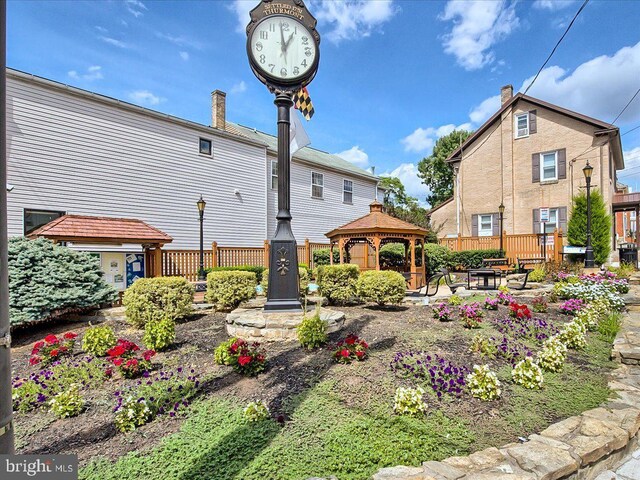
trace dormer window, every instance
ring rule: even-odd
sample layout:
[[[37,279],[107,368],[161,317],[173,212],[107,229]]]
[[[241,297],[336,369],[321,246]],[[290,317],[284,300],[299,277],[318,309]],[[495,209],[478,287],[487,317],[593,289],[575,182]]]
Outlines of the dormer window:
[[[515,116],[516,130],[516,138],[521,138],[529,136],[530,131],[529,124],[529,112],[524,113]]]

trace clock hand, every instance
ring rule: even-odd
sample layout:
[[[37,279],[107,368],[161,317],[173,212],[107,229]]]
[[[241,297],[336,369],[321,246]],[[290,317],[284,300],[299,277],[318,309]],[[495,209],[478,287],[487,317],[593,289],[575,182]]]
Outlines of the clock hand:
[[[288,40],[286,41],[285,46],[285,54],[288,49],[288,47],[292,40],[294,35],[294,33],[292,32]]]
[[[280,22],[281,42],[281,57],[286,51],[286,43],[284,37],[283,26],[282,22]],[[285,64],[286,62],[286,56],[285,58]]]

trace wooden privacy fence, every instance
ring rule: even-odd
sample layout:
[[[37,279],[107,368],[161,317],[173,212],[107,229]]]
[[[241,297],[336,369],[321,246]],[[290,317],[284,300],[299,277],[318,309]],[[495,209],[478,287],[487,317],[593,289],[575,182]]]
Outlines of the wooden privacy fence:
[[[269,267],[269,242],[265,241],[263,247],[235,247],[219,246],[217,242],[213,242],[211,250],[204,250],[204,267],[231,267],[245,265]],[[183,276],[190,281],[197,281],[200,258],[200,250],[162,250],[162,276]],[[310,242],[307,238],[303,244],[298,245],[297,250],[299,263],[303,263],[311,268],[315,268],[313,260],[313,251],[329,248],[329,244]]]
[[[543,245],[543,234],[508,234],[503,231],[503,247],[506,256],[510,262],[515,263],[517,258],[532,257],[538,257],[542,255]],[[453,237],[440,238],[438,244],[448,247],[452,251],[472,250],[500,249],[500,236],[474,237],[466,237],[459,236]],[[550,261],[562,261],[562,250],[564,239],[561,230],[557,230],[546,235],[546,258]]]

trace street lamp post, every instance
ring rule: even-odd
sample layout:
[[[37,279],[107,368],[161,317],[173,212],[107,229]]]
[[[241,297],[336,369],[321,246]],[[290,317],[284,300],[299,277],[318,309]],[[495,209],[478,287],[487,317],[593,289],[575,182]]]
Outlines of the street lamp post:
[[[505,207],[502,201],[498,208],[499,210],[499,223],[500,229],[499,233],[500,237],[500,249],[501,255],[505,256],[504,255],[503,242],[503,233],[504,229],[503,224]]]
[[[204,265],[203,225],[203,219],[206,202],[201,195],[200,199],[197,202],[197,206],[199,214],[200,232],[200,248],[199,265],[198,280],[202,281],[206,280]]]
[[[585,268],[593,268],[595,265],[593,247],[592,249],[591,228],[591,204],[590,195],[591,179],[593,168],[587,160],[587,163],[583,170],[586,182],[587,208],[587,226],[586,237],[585,260],[584,264]]]

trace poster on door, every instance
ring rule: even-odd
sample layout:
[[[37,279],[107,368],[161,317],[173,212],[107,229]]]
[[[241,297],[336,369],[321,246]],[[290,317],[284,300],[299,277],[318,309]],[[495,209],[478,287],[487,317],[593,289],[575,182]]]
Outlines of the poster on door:
[[[119,253],[103,252],[101,260],[105,281],[113,286],[118,291],[123,291],[125,288],[125,254]]]
[[[144,264],[144,254],[140,253],[130,253],[126,255],[126,286],[127,288],[137,280],[145,277]]]

